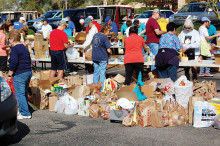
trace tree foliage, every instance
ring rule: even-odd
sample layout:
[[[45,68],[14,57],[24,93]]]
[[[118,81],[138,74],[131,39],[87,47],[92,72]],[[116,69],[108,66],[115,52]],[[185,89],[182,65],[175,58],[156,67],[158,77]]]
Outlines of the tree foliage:
[[[220,20],[219,7],[218,9],[219,4],[217,7],[217,3],[220,1],[216,0],[207,0],[207,1],[206,5],[213,10],[213,11],[216,15],[219,20]]]

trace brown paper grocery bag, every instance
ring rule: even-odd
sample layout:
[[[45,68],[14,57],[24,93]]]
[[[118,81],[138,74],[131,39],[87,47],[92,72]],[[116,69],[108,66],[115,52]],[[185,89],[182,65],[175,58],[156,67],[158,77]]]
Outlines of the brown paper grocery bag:
[[[192,124],[193,124],[193,120],[194,110],[194,105],[196,101],[204,101],[204,98],[200,96],[193,96],[189,98],[189,123]]]

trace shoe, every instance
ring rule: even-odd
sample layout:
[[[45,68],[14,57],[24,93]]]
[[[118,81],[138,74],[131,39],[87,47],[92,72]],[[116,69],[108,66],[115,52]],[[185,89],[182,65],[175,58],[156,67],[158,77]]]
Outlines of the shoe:
[[[199,73],[199,76],[202,77],[204,76],[204,73]]]
[[[210,73],[205,73],[204,76],[207,77],[212,77],[214,76]]]
[[[17,117],[17,119],[31,119],[33,117],[31,116],[22,116],[20,113]]]

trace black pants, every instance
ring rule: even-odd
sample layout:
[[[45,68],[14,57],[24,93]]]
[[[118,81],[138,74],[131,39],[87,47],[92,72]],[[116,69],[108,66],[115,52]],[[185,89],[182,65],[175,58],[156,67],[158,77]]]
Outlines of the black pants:
[[[7,65],[8,57],[6,56],[0,56],[0,71],[6,71],[7,69]]]
[[[195,80],[193,79],[197,80],[197,69],[193,67],[186,67],[184,68],[185,72],[185,75],[189,81],[190,79],[190,72],[189,74],[191,68],[192,74],[192,79]]]
[[[135,68],[137,75],[138,75],[140,71],[143,72],[143,63],[128,63],[124,65],[126,66],[125,67],[126,77],[124,85],[125,84],[126,85],[130,85],[131,80],[133,71]]]

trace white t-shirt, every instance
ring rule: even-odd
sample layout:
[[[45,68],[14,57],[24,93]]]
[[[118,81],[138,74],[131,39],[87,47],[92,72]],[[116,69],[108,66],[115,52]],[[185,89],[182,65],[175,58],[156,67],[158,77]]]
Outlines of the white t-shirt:
[[[206,40],[205,37],[209,36],[208,29],[204,26],[200,26],[199,30],[201,42],[202,40]]]
[[[52,30],[51,24],[50,26],[48,23],[45,27],[45,25],[42,26],[41,32],[43,32],[43,35],[45,39],[49,33],[50,34]]]

